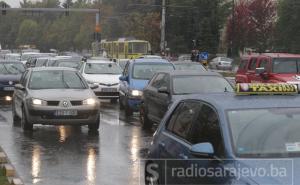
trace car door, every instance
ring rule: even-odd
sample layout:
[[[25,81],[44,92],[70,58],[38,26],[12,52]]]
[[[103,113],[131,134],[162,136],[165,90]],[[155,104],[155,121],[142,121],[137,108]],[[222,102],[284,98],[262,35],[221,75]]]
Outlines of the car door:
[[[258,62],[257,68],[265,68],[266,72],[269,72],[270,60],[269,62],[268,58],[260,58]],[[266,83],[268,82],[268,78],[264,77],[263,75],[255,74],[255,78],[254,76],[253,78],[255,82]]]
[[[160,159],[165,159],[165,165],[162,165],[162,169],[165,173],[164,176],[168,183],[166,184],[181,184],[185,181],[183,179],[174,177],[170,173],[173,168],[180,166],[185,166],[185,163],[188,158],[191,145],[189,138],[190,131],[199,109],[199,103],[192,101],[187,101],[179,104],[173,113],[170,117],[162,131],[160,136],[158,146],[159,144],[159,155],[158,153]]]
[[[191,132],[188,139],[191,143],[193,145],[201,143],[211,143],[213,147],[215,154],[215,158],[209,158],[205,156],[194,156],[190,153],[187,155],[189,159],[187,167],[193,166],[197,166],[199,168],[207,170],[206,173],[210,169],[216,170],[221,169],[225,172],[222,159],[226,158],[225,153],[224,140],[220,124],[220,120],[216,109],[212,106],[204,102],[199,102],[201,109],[197,113],[196,118],[191,128]],[[216,173],[209,176],[207,175],[189,178],[185,179],[185,184],[229,184],[230,178],[227,177],[225,173],[220,175]]]
[[[254,57],[252,58],[251,58],[248,66],[246,74],[248,79],[248,83],[255,83],[256,81],[255,82],[256,78],[256,73],[255,71],[257,67],[257,59],[258,58]]]
[[[160,76],[160,73],[156,73],[158,74],[155,74],[149,82],[145,89],[143,91],[143,95],[144,101],[143,99],[144,103],[143,101],[144,105],[144,107],[148,115],[148,118],[150,114],[150,118],[153,113],[152,112],[152,105],[153,107],[152,103],[153,99],[154,99],[152,95],[153,95],[153,94],[156,89],[154,86],[157,80]]]
[[[161,100],[159,99],[161,95],[160,94],[158,91],[159,88],[163,85],[163,81],[166,74],[164,73],[159,73],[153,81],[149,87],[146,93],[148,98],[146,103],[148,108],[147,109],[148,114],[148,118],[156,123],[160,121],[159,115],[160,109]]]
[[[170,76],[169,74],[165,74],[160,84],[160,88],[165,89],[168,91],[166,92],[159,92],[158,90],[157,97],[157,101],[154,102],[157,109],[155,110],[159,111],[157,113],[158,124],[164,116],[168,109],[169,105],[171,101],[171,97],[170,82]]]
[[[26,90],[21,90],[16,88],[14,92],[14,107],[16,112],[20,117],[22,114],[22,106],[23,100],[26,94]],[[25,71],[20,81],[20,84],[26,88],[27,83],[29,78],[30,73],[27,69],[27,71]]]
[[[130,65],[129,65],[130,63],[128,62],[125,67],[122,75],[123,77],[127,77],[127,81],[120,81],[120,97],[123,98],[127,95],[125,94],[128,94],[129,88],[129,69]]]

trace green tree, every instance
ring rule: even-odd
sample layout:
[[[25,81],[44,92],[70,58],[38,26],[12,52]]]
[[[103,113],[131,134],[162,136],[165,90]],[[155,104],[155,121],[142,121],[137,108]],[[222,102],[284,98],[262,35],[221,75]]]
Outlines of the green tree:
[[[24,20],[21,24],[19,28],[18,37],[17,35],[16,43],[19,45],[29,44],[34,45],[38,42],[38,37],[39,33],[38,31],[39,27],[38,23],[32,20]]]

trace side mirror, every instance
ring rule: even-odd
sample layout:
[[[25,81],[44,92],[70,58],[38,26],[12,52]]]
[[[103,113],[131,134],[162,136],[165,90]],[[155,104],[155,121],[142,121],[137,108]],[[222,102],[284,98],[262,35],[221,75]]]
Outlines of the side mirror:
[[[159,93],[169,94],[169,92],[167,88],[168,87],[160,87],[158,90]]]
[[[120,76],[119,79],[121,81],[128,81],[128,76]]]
[[[24,91],[25,89],[25,87],[21,84],[16,84],[15,86],[15,90],[16,89]]]
[[[193,145],[191,149],[190,148],[190,153],[195,156],[198,157],[213,157],[215,153],[214,150],[214,149],[211,143],[201,143]]]
[[[260,75],[266,72],[265,68],[263,67],[259,67],[261,68],[256,68],[255,72],[257,72],[255,73]]]
[[[100,85],[92,84],[88,86],[93,90],[93,89],[97,89],[99,86]]]

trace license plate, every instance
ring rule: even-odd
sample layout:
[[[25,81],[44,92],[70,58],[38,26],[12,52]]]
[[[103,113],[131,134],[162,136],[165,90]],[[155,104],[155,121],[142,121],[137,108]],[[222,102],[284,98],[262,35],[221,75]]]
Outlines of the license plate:
[[[4,87],[3,90],[6,91],[14,91],[14,87]]]
[[[58,110],[55,112],[55,116],[77,116],[78,112],[75,110]]]
[[[102,90],[100,91],[105,92],[117,92],[117,89],[115,88],[102,88]]]

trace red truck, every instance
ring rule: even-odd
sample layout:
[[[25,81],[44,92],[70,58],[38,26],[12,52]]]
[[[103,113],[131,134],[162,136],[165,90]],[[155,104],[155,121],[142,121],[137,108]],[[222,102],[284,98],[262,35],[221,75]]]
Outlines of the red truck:
[[[236,80],[235,78],[236,83],[287,83],[300,84],[300,54],[271,53],[267,53],[254,56],[250,56],[242,58],[239,68],[236,75]]]

